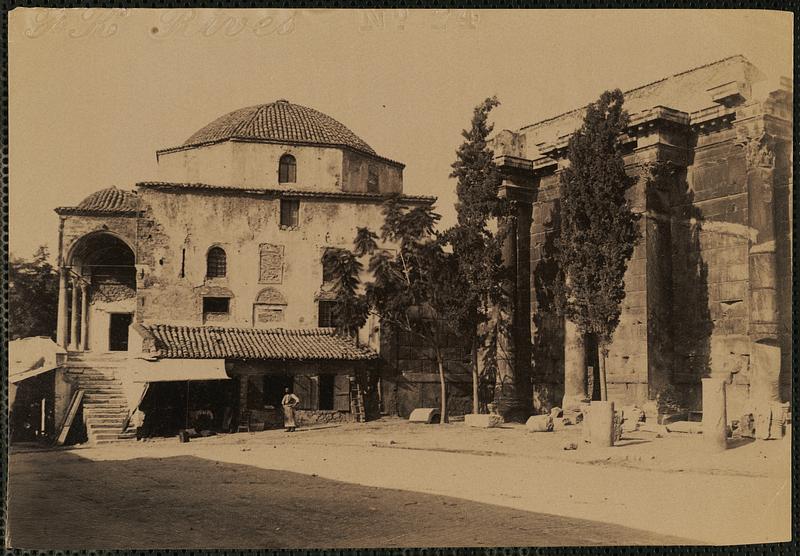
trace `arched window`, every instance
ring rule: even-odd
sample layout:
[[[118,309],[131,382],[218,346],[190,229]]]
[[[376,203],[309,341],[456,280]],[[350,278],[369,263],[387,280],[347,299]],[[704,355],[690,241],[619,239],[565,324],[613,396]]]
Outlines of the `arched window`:
[[[209,278],[222,277],[226,277],[226,253],[221,247],[213,247],[208,251],[207,260],[207,272],[206,276]]]
[[[279,165],[279,183],[296,183],[296,161],[295,157],[289,154],[285,154],[280,158]]]

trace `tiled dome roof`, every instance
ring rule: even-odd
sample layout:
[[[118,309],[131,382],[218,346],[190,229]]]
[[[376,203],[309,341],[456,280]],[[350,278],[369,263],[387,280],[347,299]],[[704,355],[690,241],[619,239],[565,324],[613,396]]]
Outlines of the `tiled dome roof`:
[[[184,143],[183,147],[233,139],[254,140],[347,147],[370,154],[375,155],[375,151],[364,141],[342,124],[329,116],[311,108],[291,103],[285,100],[279,100],[274,102],[235,110],[215,120],[195,133]]]
[[[133,191],[120,190],[113,186],[93,193],[84,199],[76,208],[83,211],[109,212],[128,211],[134,211],[139,210],[139,198]]]

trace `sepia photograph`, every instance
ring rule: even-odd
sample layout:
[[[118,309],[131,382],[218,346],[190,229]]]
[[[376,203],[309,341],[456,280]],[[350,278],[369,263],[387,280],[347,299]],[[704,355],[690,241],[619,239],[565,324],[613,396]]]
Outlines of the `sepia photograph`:
[[[73,9],[28,7],[8,11],[7,266],[4,534],[7,550],[214,549],[330,549],[452,547],[723,546],[791,542],[798,523],[792,513],[793,352],[793,12],[773,10],[519,9]]]

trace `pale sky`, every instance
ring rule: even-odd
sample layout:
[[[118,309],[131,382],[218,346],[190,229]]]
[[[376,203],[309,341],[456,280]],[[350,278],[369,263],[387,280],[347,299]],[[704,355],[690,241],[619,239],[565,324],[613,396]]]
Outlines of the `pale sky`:
[[[135,182],[156,178],[155,150],[179,145],[208,122],[234,109],[284,98],[322,111],[345,124],[383,156],[405,162],[405,192],[437,195],[444,225],[453,222],[454,183],[448,177],[462,129],[468,126],[474,105],[495,93],[503,104],[493,112],[496,129],[514,129],[592,102],[604,89],[618,87],[625,90],[735,54],[743,54],[772,80],[792,75],[792,14],[757,10],[710,11],[604,10],[589,11],[427,10],[49,10],[17,8],[9,17],[10,213],[10,254],[28,257],[41,243],[57,249],[58,218],[53,208],[77,204],[91,192],[113,185],[130,190]]]

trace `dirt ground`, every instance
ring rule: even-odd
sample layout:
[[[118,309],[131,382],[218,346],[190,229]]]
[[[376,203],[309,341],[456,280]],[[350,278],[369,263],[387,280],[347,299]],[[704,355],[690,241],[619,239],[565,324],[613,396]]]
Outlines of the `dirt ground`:
[[[617,447],[596,450],[581,442],[580,425],[552,433],[528,433],[522,426],[508,425],[498,429],[470,429],[461,424],[417,425],[396,419],[307,429],[293,434],[276,431],[215,436],[181,444],[175,438],[58,450],[16,448],[10,458],[9,499],[10,546],[22,548],[72,548],[269,547],[524,546],[624,544],[734,544],[788,540],[791,536],[790,440],[758,442],[734,441],[728,451],[713,455],[702,453],[698,435],[679,434],[629,433]],[[576,441],[578,450],[562,450],[565,441]]]

